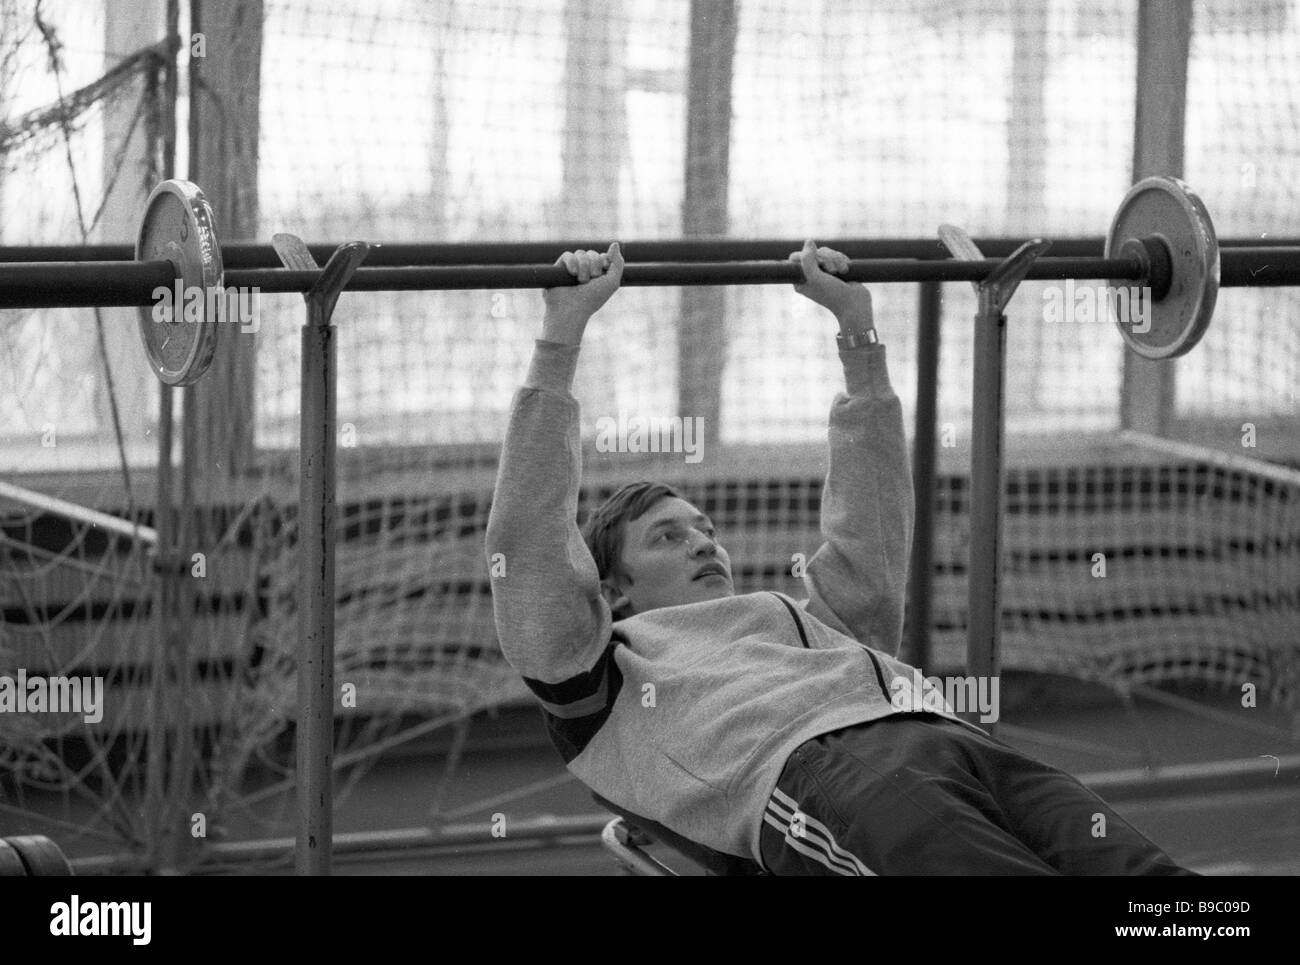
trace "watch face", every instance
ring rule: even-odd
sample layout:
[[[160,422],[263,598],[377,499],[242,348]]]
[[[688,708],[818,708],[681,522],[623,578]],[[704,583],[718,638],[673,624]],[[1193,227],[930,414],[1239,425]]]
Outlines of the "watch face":
[[[217,344],[220,316],[225,306],[221,253],[214,233],[212,213],[200,190],[189,182],[170,180],[162,183],[151,193],[136,244],[136,261],[166,261],[172,264],[175,277],[170,290],[156,292],[154,303],[140,309],[140,330],[148,358],[160,380],[168,385],[188,385],[198,380],[209,367]]]

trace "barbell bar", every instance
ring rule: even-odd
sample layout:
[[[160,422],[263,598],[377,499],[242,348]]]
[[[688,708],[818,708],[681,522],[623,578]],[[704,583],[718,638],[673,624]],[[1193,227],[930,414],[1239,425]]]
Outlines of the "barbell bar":
[[[0,266],[0,308],[146,306],[156,303],[155,288],[171,290],[176,278],[170,261],[142,262],[52,263],[13,263]],[[548,288],[578,283],[564,268],[551,265],[473,265],[463,266],[360,267],[346,286],[349,291],[470,290]],[[695,262],[687,263],[628,263],[622,280],[623,286],[792,284],[803,280],[799,266],[788,262]],[[852,260],[844,280],[867,282],[980,281],[996,267],[999,261],[951,262],[898,259]],[[1135,281],[1143,280],[1143,268],[1136,259],[1057,258],[1040,260],[1029,277],[1040,279],[1118,278]],[[319,270],[256,268],[224,271],[224,287],[274,293],[307,293],[319,278]],[[1253,264],[1259,249],[1245,249]],[[1296,249],[1296,268],[1300,273],[1300,249]]]
[[[262,267],[225,269],[210,208],[197,186],[173,179],[160,184],[149,197],[136,248],[136,261],[21,262],[0,264],[0,308],[141,306],[141,332],[155,373],[168,385],[192,384],[205,372],[216,346],[218,330],[211,306],[223,303],[206,295],[228,289],[269,293],[306,293],[319,281],[320,271]],[[1116,319],[1121,335],[1136,352],[1152,359],[1173,358],[1194,348],[1209,324],[1218,288],[1300,285],[1300,246],[1240,246],[1221,251],[1206,208],[1188,186],[1175,178],[1159,177],[1143,180],[1129,191],[1114,218],[1102,258],[1080,256],[1037,259],[1026,276],[1031,280],[1106,280],[1110,288],[1148,288],[1155,321],[1144,333],[1126,319]],[[549,263],[529,265],[384,265],[358,268],[345,288],[354,291],[469,290],[544,288],[578,284],[566,270]],[[802,280],[801,268],[783,258],[760,261],[628,263],[623,286],[794,284]],[[844,280],[871,283],[982,281],[998,268],[1000,259],[935,261],[932,242],[922,244],[926,258],[887,257],[852,259]],[[160,293],[179,290],[187,302],[178,320],[173,312],[174,296],[165,300],[159,322]],[[730,246],[745,255],[745,241]],[[731,244],[707,240],[703,245]]]
[[[155,288],[171,289],[176,279],[175,269],[168,260],[145,261],[0,263],[0,308],[148,306],[156,303]],[[389,266],[359,268],[345,288],[350,291],[471,290],[547,288],[578,284],[576,279],[560,266],[544,265]],[[800,268],[791,262],[736,261],[726,262],[627,263],[622,283],[626,287],[792,284],[803,280]],[[843,280],[869,283],[980,282],[996,269],[1002,260],[954,261],[879,258],[851,260]],[[1220,287],[1270,287],[1300,285],[1300,247],[1243,247],[1220,252]],[[1037,260],[1027,275],[1027,280],[1106,279],[1133,282],[1148,282],[1148,269],[1137,258],[1049,257]],[[255,268],[224,271],[224,287],[275,293],[307,293],[319,278],[319,270]]]
[[[0,308],[151,306],[156,288],[172,289],[177,278],[171,262],[158,260],[145,262],[45,262],[0,264]],[[547,288],[578,284],[564,268],[548,265],[395,266],[358,268],[345,289],[349,291],[475,290]],[[622,287],[792,284],[803,280],[800,268],[791,262],[738,262],[627,263]],[[928,261],[908,259],[851,260],[843,280],[870,283],[951,282],[982,282],[1002,261],[994,258],[977,261]],[[1300,285],[1300,247],[1244,247],[1221,252],[1220,287],[1274,287]],[[1146,268],[1136,258],[1040,258],[1028,272],[1027,280],[1104,280],[1147,282]],[[272,293],[307,293],[319,278],[320,271],[258,268],[224,271],[224,287]]]

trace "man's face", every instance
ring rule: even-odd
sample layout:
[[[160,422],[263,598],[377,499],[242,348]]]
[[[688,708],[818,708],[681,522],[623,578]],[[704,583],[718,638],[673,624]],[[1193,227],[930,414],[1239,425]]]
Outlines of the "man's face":
[[[734,592],[728,554],[715,540],[715,531],[711,520],[690,503],[677,497],[667,497],[660,500],[639,518],[624,523],[624,536],[621,560],[626,579],[607,579],[630,604],[630,613],[641,613],[649,610],[732,596]],[[611,603],[617,609],[617,600]]]

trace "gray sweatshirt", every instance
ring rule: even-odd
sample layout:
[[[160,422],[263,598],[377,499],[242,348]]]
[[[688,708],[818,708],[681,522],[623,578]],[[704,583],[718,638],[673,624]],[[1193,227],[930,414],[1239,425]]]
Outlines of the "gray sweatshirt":
[[[541,702],[552,737],[573,774],[604,798],[715,850],[759,861],[759,835],[765,807],[789,755],[801,743],[830,731],[900,712],[891,700],[897,678],[914,679],[915,670],[893,658],[900,645],[913,516],[913,495],[899,401],[889,382],[883,344],[840,351],[848,391],[835,396],[830,415],[830,465],[822,501],[822,545],[806,566],[804,602],[767,591],[653,610],[615,621],[600,592],[598,572],[576,523],[581,471],[578,404],[570,392],[579,349],[539,339],[525,385],[514,398],[486,535],[487,558],[505,563],[504,575],[493,577],[494,615],[502,651]]]

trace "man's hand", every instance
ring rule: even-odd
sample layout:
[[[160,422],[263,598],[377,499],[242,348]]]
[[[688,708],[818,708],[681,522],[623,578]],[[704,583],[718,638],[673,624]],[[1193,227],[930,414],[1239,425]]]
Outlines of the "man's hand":
[[[620,286],[624,263],[619,244],[615,241],[604,254],[592,250],[563,253],[555,264],[564,266],[581,283],[576,286],[565,286],[546,289],[544,293],[545,313],[543,324],[543,339],[571,345],[579,345],[586,326],[592,315],[602,307]]]
[[[830,248],[818,247],[813,240],[807,240],[801,251],[792,253],[788,259],[801,265],[805,281],[795,285],[795,291],[830,310],[838,320],[843,334],[862,337],[873,328],[872,300],[869,291],[861,284],[844,282],[832,276],[848,272],[849,260],[847,256]]]

